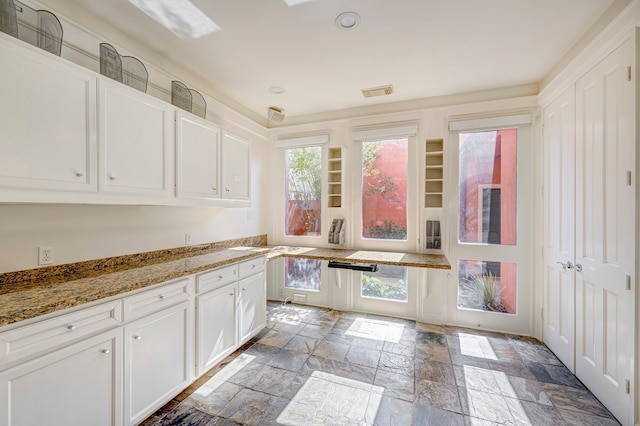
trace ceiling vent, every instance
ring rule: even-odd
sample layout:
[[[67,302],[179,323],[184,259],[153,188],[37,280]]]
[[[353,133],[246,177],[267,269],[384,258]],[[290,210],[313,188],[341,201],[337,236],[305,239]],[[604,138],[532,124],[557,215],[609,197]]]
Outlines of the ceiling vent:
[[[271,121],[277,122],[281,122],[284,120],[285,116],[281,109],[274,107],[269,107],[268,112],[268,119]]]
[[[372,97],[378,96],[389,95],[393,93],[393,89],[392,85],[385,85],[387,86],[383,86],[367,89],[362,89],[363,96],[367,98]]]

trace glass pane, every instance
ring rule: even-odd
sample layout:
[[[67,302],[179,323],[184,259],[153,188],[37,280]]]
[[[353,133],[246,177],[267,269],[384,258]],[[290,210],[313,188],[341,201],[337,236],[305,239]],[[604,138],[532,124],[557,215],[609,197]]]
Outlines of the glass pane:
[[[406,302],[408,300],[407,291],[407,271],[406,267],[395,266],[391,265],[378,265],[378,272],[362,272],[362,285],[361,296],[364,297]]]
[[[407,235],[407,195],[408,161],[408,139],[404,139],[377,141],[373,142],[363,142],[362,152],[363,156],[362,183],[362,237],[369,239],[385,239],[406,241]]]
[[[459,134],[459,171],[460,215],[459,242],[507,245],[516,245],[516,177],[517,129],[502,130]]]
[[[319,260],[304,259],[298,258],[285,258],[285,288],[306,290],[309,291],[321,291],[321,261]]]
[[[287,170],[286,183],[285,236],[321,236],[321,192],[322,160],[321,147],[304,147],[285,150]]]
[[[512,314],[516,314],[517,267],[516,263],[469,260],[458,260],[458,307],[460,308],[480,310]]]

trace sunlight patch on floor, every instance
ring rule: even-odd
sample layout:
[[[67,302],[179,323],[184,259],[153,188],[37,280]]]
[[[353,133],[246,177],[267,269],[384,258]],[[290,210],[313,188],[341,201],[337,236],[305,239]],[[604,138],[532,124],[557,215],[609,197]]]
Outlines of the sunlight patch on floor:
[[[384,391],[383,387],[373,385],[315,370],[309,378],[282,412],[277,419],[278,424],[296,426],[303,424],[373,424],[381,402]]]

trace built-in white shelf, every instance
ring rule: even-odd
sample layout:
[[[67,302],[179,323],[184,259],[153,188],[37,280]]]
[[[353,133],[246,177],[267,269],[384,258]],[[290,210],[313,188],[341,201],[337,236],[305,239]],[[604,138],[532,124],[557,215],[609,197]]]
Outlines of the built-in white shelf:
[[[342,207],[342,147],[328,147],[328,208]]]
[[[434,140],[426,140],[425,147],[425,189],[424,206],[428,208],[441,208],[443,204],[444,164],[444,148],[442,139],[436,139]]]

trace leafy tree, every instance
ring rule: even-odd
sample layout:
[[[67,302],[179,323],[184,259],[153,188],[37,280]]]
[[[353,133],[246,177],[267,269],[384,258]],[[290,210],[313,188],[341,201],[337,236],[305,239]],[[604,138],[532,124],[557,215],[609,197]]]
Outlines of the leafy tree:
[[[320,225],[321,180],[322,175],[321,152],[321,147],[301,147],[287,150],[287,160],[288,178],[287,176],[288,201],[302,201],[306,208],[300,210],[304,216],[305,220],[307,233],[317,232]],[[315,208],[311,204],[312,200],[318,204]]]

